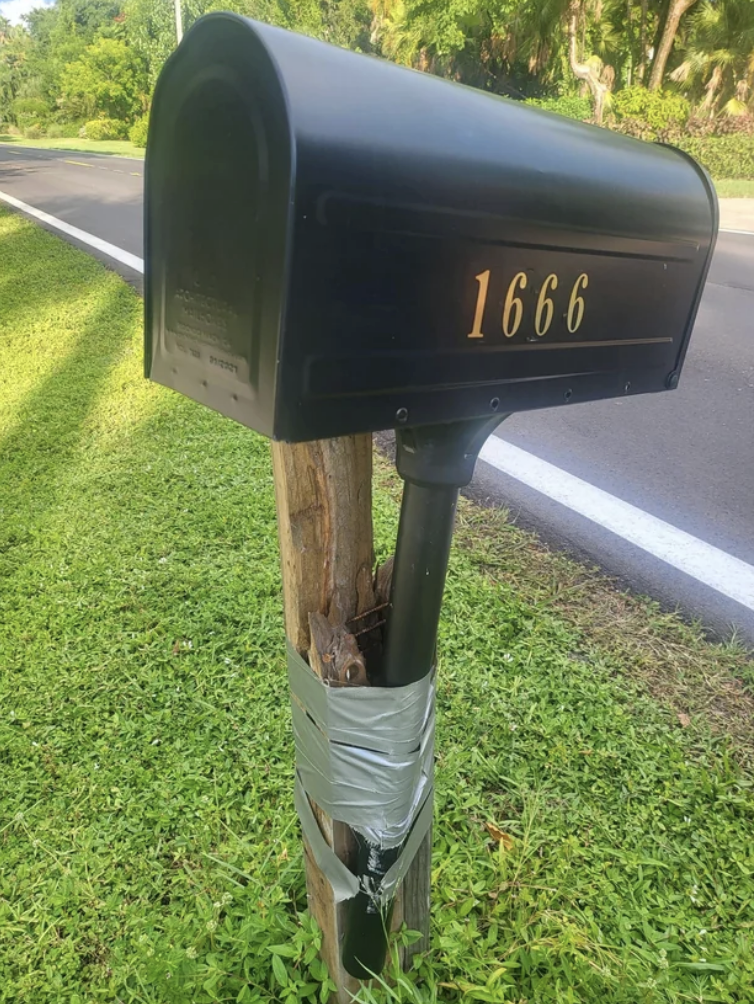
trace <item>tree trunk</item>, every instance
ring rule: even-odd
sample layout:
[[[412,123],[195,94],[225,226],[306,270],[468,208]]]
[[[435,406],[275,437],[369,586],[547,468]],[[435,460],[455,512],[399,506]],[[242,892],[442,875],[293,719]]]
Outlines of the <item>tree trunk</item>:
[[[718,65],[714,69],[710,79],[705,88],[705,97],[700,107],[700,112],[708,114],[708,118],[713,118],[715,113],[715,107],[723,80],[723,71],[722,67]]]
[[[645,77],[647,49],[646,38],[647,20],[648,0],[641,0],[641,13],[639,39],[639,62],[636,73],[636,82],[643,85]]]
[[[569,60],[571,69],[575,76],[586,83],[594,99],[595,111],[595,119],[598,124],[602,123],[605,99],[608,89],[606,85],[600,81],[592,67],[579,61],[578,56],[578,32],[580,13],[580,0],[571,0],[569,7]]]
[[[649,90],[659,90],[663,85],[666,67],[678,30],[681,19],[688,9],[694,4],[697,0],[671,0],[666,19],[663,28],[658,48],[653,61],[649,84]]]
[[[298,444],[272,443],[282,571],[286,632],[292,644],[319,676],[352,685],[366,685],[365,659],[354,634],[377,623],[378,615],[359,619],[356,626],[351,622],[375,606],[372,512],[372,442],[370,434]],[[341,948],[347,916],[347,904],[335,904],[329,882],[319,870],[305,841],[304,849],[309,907],[323,934],[322,957],[338,990],[331,999],[340,1004],[350,1004],[360,985],[341,965]],[[409,896],[404,904],[400,889],[393,915],[394,929],[404,920],[409,928],[428,934],[429,838],[424,853],[418,853],[404,882]],[[312,803],[322,834],[341,860],[350,865],[355,846],[352,831],[343,823],[333,820]]]

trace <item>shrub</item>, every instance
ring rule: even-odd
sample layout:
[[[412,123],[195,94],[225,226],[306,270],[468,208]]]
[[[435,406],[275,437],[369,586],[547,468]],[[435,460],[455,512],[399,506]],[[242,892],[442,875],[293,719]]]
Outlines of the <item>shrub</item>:
[[[739,135],[754,136],[754,116],[748,114],[739,116],[721,116],[713,119],[705,118],[691,118],[687,124],[686,129],[688,134],[695,136],[716,136]]]
[[[674,143],[699,161],[715,179],[754,179],[754,137],[743,134],[704,137],[684,136],[678,138]]]
[[[50,110],[46,102],[39,98],[28,97],[24,98],[16,98],[12,103],[11,108],[12,112],[20,126],[34,122],[39,122],[49,117]]]
[[[635,119],[625,119],[611,125],[615,130],[639,139],[662,142],[678,147],[691,155],[703,165],[715,179],[754,179],[754,120],[744,121],[738,130],[728,128],[726,120],[691,120],[682,128],[678,126],[661,130],[653,129],[643,122]]]
[[[585,121],[592,116],[592,103],[590,99],[576,96],[562,96],[554,98],[530,99],[527,103],[545,110],[557,113],[570,118]]]
[[[103,118],[88,121],[83,128],[84,137],[88,139],[100,141],[105,140],[114,140],[125,139],[127,132],[127,124],[118,120]]]
[[[42,125],[38,122],[33,122],[24,127],[23,133],[24,137],[28,139],[38,139],[44,136],[45,131]]]
[[[615,120],[608,123],[608,127],[613,130],[634,138],[652,142],[660,137],[657,129],[649,126],[644,120],[628,117],[620,120]]]
[[[146,148],[147,143],[148,123],[148,117],[144,116],[136,121],[129,131],[129,139],[134,146],[142,148]]]
[[[79,136],[81,128],[81,123],[73,122],[56,122],[50,124],[47,129],[47,136],[50,138],[73,138]]]
[[[641,86],[633,86],[624,89],[613,95],[610,110],[613,117],[619,122],[626,120],[641,123],[651,130],[660,131],[671,128],[680,128],[689,120],[691,110],[688,101],[680,95],[662,91],[650,91]]]

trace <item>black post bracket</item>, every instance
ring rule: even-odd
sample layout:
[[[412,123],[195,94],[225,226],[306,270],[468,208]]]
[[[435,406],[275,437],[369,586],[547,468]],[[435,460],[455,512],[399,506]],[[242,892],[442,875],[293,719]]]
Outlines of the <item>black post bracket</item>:
[[[386,687],[406,686],[428,676],[434,664],[436,639],[455,518],[459,489],[471,481],[475,464],[484,441],[507,416],[498,414],[495,418],[397,430],[396,466],[405,483],[397,542],[381,672],[373,684]],[[362,980],[382,971],[393,904],[383,907],[362,889],[351,903],[343,950],[343,964],[347,971]],[[367,887],[376,888],[400,853],[401,847],[385,850],[372,846],[356,832],[357,849],[356,873]]]
[[[509,415],[497,415],[492,418],[396,430],[396,465],[399,475],[407,482],[424,486],[464,487],[470,483],[479,452],[488,437]]]

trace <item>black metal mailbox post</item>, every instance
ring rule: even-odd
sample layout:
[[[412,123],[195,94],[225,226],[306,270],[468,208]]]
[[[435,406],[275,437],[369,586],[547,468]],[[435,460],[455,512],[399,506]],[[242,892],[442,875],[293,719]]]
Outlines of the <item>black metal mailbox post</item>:
[[[196,23],[165,67],[154,97],[146,164],[146,375],[270,437],[296,442],[397,427],[398,467],[406,482],[381,685],[398,686],[430,673],[458,488],[468,482],[485,435],[510,412],[676,388],[717,233],[717,202],[709,178],[692,160],[674,149],[639,142],[229,14],[212,14]],[[364,977],[384,960],[383,917],[360,893],[344,958],[349,971]],[[369,878],[377,881],[391,862],[370,854]]]

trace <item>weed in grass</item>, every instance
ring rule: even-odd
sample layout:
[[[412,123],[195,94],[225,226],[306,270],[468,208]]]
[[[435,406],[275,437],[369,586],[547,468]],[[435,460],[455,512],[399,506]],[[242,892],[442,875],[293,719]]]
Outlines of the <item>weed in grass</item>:
[[[320,936],[307,912],[299,833],[292,803],[292,745],[286,683],[272,476],[267,444],[249,431],[141,379],[140,305],[132,292],[98,265],[20,218],[0,213],[0,245],[9,296],[0,302],[0,1002],[77,1004],[96,1000],[144,1004],[326,1000],[328,978],[316,955]],[[366,1002],[504,1001],[534,1004],[635,1004],[748,1001],[754,997],[754,877],[752,780],[742,720],[728,739],[724,714],[710,719],[703,702],[705,665],[711,690],[748,667],[744,653],[716,645],[639,601],[618,599],[611,587],[492,515],[463,504],[441,629],[431,953],[404,976],[394,966],[357,997]],[[378,464],[374,517],[380,556],[392,550],[397,520],[397,482]],[[611,638],[610,623],[635,629],[630,642]],[[691,713],[684,727],[676,701]]]

